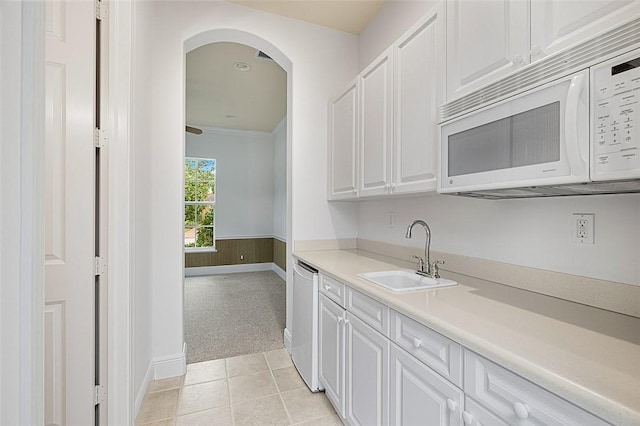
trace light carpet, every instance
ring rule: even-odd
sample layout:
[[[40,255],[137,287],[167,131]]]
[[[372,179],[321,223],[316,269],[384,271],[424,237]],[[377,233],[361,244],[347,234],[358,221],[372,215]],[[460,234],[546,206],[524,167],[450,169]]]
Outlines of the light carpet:
[[[283,332],[285,327],[286,289],[285,281],[272,271],[258,272],[225,274],[197,277],[189,277],[185,279],[184,306],[184,317],[187,348],[187,364],[283,348]]]

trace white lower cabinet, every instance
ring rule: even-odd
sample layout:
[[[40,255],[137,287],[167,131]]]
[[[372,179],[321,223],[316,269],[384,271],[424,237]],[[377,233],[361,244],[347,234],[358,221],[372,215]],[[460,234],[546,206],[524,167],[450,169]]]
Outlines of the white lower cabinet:
[[[337,412],[340,416],[344,417],[345,408],[344,403],[344,329],[343,325],[345,312],[344,309],[329,299],[324,294],[320,294],[319,299],[319,380],[324,387],[326,396],[332,403]]]
[[[407,426],[415,425],[454,426],[463,424],[462,415],[464,396],[463,392],[431,369],[392,343],[390,359],[390,425]]]
[[[464,349],[464,375],[465,393],[491,411],[507,423],[522,426],[544,425],[553,426],[597,426],[609,424],[552,393],[536,385],[506,369],[470,351]]]
[[[350,425],[387,425],[388,377],[388,364],[389,342],[387,338],[321,294],[319,311],[320,319],[320,362],[319,373],[320,381],[324,385],[327,398],[331,401],[338,414]]]
[[[377,425],[480,426],[604,426],[608,423],[552,393],[506,369],[480,356],[412,319],[390,309],[385,305],[334,280],[322,280],[327,286],[321,286],[319,302],[319,344],[320,356],[319,377],[329,399],[345,424],[371,426]],[[345,305],[347,309],[328,298],[325,294]]]
[[[345,370],[346,382],[345,398],[346,406],[345,418],[348,424],[365,426],[372,425],[388,425],[387,415],[388,393],[389,389],[388,380],[389,340],[353,315],[347,312],[345,321],[346,333],[346,366]]]

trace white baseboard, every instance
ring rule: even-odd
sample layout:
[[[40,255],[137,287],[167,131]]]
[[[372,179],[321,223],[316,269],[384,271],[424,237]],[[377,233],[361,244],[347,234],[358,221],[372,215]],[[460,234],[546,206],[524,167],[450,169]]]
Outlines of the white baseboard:
[[[286,350],[290,353],[291,353],[292,343],[292,336],[289,330],[285,328],[284,333],[284,345]]]
[[[186,374],[186,344],[183,347],[183,353],[159,358],[154,358],[153,362],[154,368],[154,379],[157,380],[179,376]]]
[[[277,265],[274,263],[272,263],[273,267],[273,271],[281,278],[285,281],[286,281],[286,272]]]
[[[211,266],[205,267],[197,267],[185,268],[185,277],[200,276],[232,273],[247,272],[266,271],[273,270],[272,261],[267,263],[242,264],[234,265]]]
[[[134,420],[137,415],[147,391],[148,387],[150,383],[153,379],[154,369],[153,359],[149,364],[141,385],[136,395],[135,401],[134,412]]]

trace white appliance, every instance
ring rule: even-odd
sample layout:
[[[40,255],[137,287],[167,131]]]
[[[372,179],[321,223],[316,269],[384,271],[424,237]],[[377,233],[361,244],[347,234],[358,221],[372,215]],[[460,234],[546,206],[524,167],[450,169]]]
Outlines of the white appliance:
[[[484,198],[510,198],[567,195],[640,192],[640,48],[623,54],[609,55],[610,59],[596,63],[591,66],[444,122],[441,127],[441,166],[438,192]],[[491,90],[501,90],[499,83]],[[510,79],[502,84],[513,84]]]
[[[313,392],[321,391],[318,374],[318,270],[298,259],[293,267],[292,345],[292,360],[298,371],[309,388]]]

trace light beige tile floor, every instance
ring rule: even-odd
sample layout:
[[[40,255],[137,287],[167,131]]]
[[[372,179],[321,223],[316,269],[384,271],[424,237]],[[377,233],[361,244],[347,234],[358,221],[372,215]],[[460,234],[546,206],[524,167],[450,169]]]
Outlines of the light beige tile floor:
[[[187,375],[182,377],[153,381],[149,386],[136,420],[136,425],[155,426],[197,426],[291,425],[342,426],[341,422],[324,394],[310,392],[299,375],[285,349],[187,365]]]

